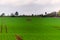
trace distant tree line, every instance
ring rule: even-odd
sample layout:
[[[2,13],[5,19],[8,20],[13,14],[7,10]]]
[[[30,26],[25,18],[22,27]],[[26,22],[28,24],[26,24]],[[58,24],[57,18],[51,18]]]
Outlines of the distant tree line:
[[[16,11],[15,13],[11,13],[10,15],[6,15],[12,17],[16,17],[27,16],[41,16],[42,18],[43,14],[37,15],[31,14],[33,15],[26,15],[22,14],[24,15],[19,15],[19,12]],[[6,13],[2,13],[0,16],[0,17],[7,16],[4,14]]]
[[[35,16],[40,17],[60,17],[60,10],[57,12],[53,12],[49,13],[45,12],[45,15],[41,14],[37,15],[31,14],[33,15],[19,15],[19,12],[16,11],[15,13],[11,13],[10,17],[16,17],[27,16],[32,16],[37,17]],[[1,16],[5,16],[5,13],[2,13],[0,16],[3,17]],[[8,14],[8,16],[9,16],[9,15]]]
[[[16,14],[12,13],[11,14],[10,16],[13,17],[18,17],[19,13],[17,12],[14,13]],[[3,17],[1,16],[5,16],[5,13],[2,13],[0,16]],[[8,16],[9,16],[9,15],[8,14]]]
[[[53,12],[49,13],[45,12],[45,15],[41,16],[44,17],[60,17],[60,10],[57,12]]]

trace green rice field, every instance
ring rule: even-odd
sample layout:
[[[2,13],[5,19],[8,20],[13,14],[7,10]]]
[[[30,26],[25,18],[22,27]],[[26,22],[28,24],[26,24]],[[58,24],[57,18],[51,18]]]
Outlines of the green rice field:
[[[23,40],[60,40],[60,18],[50,17],[52,18],[48,17],[43,17],[45,18],[39,17],[0,17],[0,40],[16,40],[16,36],[14,35],[18,35],[21,36]]]

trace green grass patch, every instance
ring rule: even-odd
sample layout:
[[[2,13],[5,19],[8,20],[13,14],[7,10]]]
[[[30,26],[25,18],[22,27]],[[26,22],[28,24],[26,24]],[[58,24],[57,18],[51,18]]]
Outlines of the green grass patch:
[[[16,34],[21,35],[23,39],[24,40],[60,40],[60,18],[48,18],[34,17],[0,17],[0,28],[2,24],[2,33],[0,33],[0,40],[2,39],[3,40],[16,40],[15,35]],[[8,33],[6,33],[6,31],[5,24],[7,27]],[[29,22],[27,19],[29,19],[30,18]]]

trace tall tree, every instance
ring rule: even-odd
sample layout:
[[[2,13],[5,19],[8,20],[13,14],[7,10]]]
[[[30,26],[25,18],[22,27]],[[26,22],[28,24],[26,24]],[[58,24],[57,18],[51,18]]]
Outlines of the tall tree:
[[[47,12],[45,12],[45,15],[47,15]]]
[[[16,16],[12,13],[11,12],[11,17],[15,17]]]
[[[15,12],[15,16],[18,16],[20,14],[17,12]]]
[[[5,13],[2,13],[1,16],[5,16]]]

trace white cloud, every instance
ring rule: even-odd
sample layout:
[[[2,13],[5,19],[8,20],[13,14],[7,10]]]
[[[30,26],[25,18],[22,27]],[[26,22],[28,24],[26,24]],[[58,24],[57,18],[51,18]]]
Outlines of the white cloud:
[[[43,11],[45,12],[45,11],[51,12],[51,11],[59,10],[60,9],[60,5],[59,4],[60,4],[60,0],[0,0],[0,12],[6,12],[6,13],[11,13],[16,11],[19,11],[20,12],[21,10],[20,10],[20,7],[21,5],[30,4],[31,3],[32,4],[32,3],[39,4],[39,5],[43,5],[43,7],[40,7],[41,9],[44,10],[42,11],[43,14]],[[5,6],[7,6],[6,8]],[[10,7],[13,6],[13,7]],[[28,11],[29,9],[27,10]],[[17,6],[19,6],[17,7]],[[47,4],[48,4],[48,5]],[[58,5],[57,4],[58,4]],[[18,8],[18,9],[17,8]],[[42,8],[43,8],[43,9]]]
[[[34,3],[42,5],[51,4],[56,4],[60,3],[60,0],[0,0],[0,5],[9,5],[18,6],[31,3]]]
[[[50,3],[50,0],[36,0],[33,2],[39,4],[44,5]]]
[[[51,3],[52,4],[59,4],[60,2],[60,0],[52,0]]]
[[[31,3],[33,0],[0,0],[0,5],[10,5],[17,6],[27,4]]]
[[[26,4],[34,3],[42,5],[51,4],[56,4],[60,3],[60,0],[0,0],[0,5],[7,5],[18,6]]]
[[[60,0],[34,0],[34,3],[42,5],[50,4],[54,5],[52,4],[59,4],[60,2]]]

